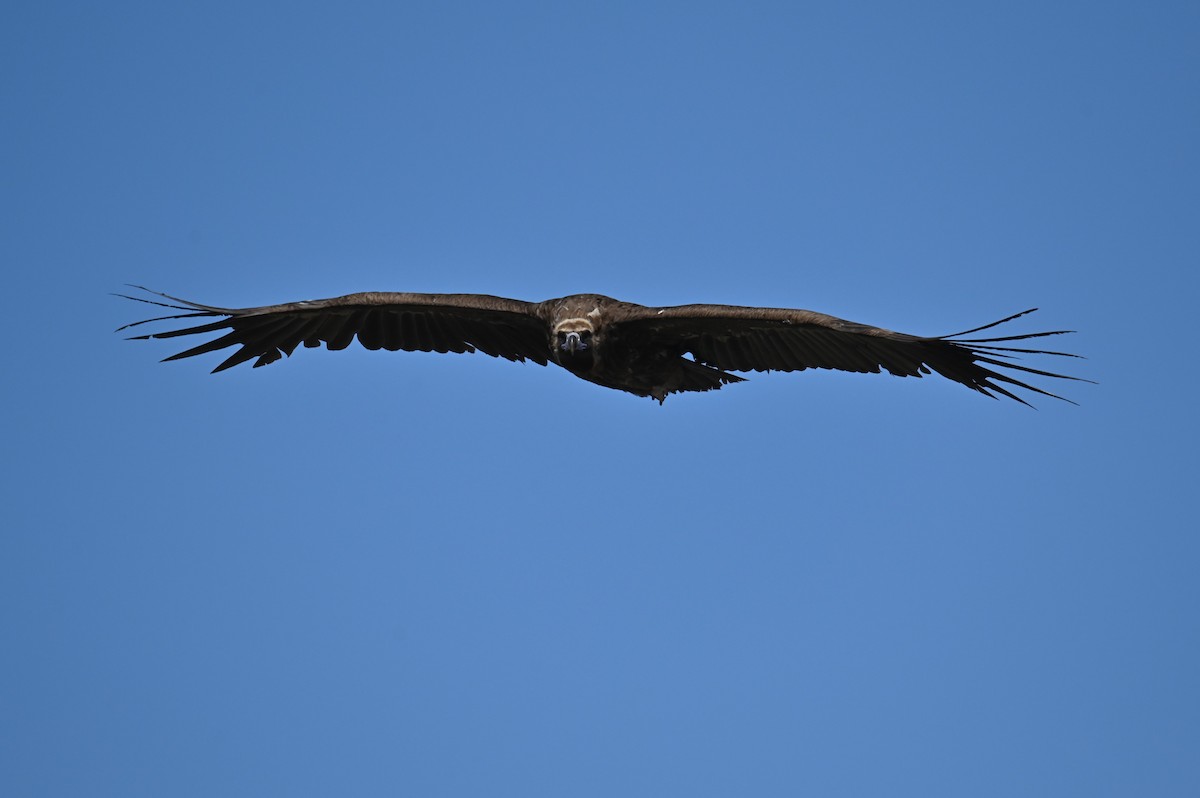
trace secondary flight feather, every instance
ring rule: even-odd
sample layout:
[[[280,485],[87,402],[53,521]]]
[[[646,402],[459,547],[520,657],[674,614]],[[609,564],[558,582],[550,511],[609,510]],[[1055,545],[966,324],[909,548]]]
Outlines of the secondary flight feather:
[[[954,335],[931,337],[904,334],[807,310],[700,304],[653,308],[594,294],[579,294],[537,303],[480,294],[358,293],[339,297],[248,308],[227,308],[205,305],[133,286],[157,298],[118,296],[185,312],[134,322],[119,329],[182,319],[213,319],[189,326],[132,336],[136,339],[163,339],[208,334],[217,336],[164,359],[176,360],[236,347],[213,371],[221,371],[251,360],[256,368],[290,356],[300,346],[343,350],[356,339],[367,349],[469,353],[477,351],[510,360],[559,365],[576,376],[602,386],[662,401],[671,393],[714,390],[745,379],[729,372],[800,371],[811,368],[919,377],[934,372],[990,397],[1003,396],[1029,405],[1014,389],[1071,401],[1025,381],[1034,377],[1091,382],[1014,362],[1020,355],[1079,357],[1070,353],[1011,346],[1016,342],[1070,333],[1058,330],[989,337],[966,337],[1008,323],[1037,309],[1029,310]]]

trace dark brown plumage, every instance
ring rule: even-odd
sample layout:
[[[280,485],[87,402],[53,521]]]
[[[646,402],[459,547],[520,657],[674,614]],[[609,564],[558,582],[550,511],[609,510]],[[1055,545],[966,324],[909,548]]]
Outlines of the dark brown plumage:
[[[170,302],[120,295],[130,299],[188,312],[136,322],[120,329],[153,322],[187,318],[216,318],[194,326],[132,337],[137,339],[168,338],[213,332],[219,336],[165,359],[174,360],[238,346],[213,372],[253,360],[255,368],[291,355],[299,346],[344,349],[356,338],[367,349],[450,352],[480,352],[510,360],[559,365],[582,379],[663,402],[670,393],[713,390],[744,379],[727,371],[795,371],[818,368],[919,377],[932,371],[988,396],[1002,395],[1028,405],[1009,387],[1070,401],[995,369],[1003,369],[1057,379],[1086,380],[1013,363],[1014,356],[1025,354],[1078,357],[1069,353],[1012,347],[1008,343],[1070,332],[1062,330],[983,338],[963,338],[1033,312],[1027,311],[951,336],[923,337],[890,331],[806,310],[710,305],[647,307],[590,293],[533,303],[486,295],[462,294],[360,293],[335,298],[239,309],[202,305],[135,286]]]

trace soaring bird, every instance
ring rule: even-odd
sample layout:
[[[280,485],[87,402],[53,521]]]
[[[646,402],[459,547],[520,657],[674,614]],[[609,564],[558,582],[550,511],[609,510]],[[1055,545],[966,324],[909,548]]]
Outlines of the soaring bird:
[[[797,371],[813,368],[919,377],[934,372],[995,399],[999,395],[1029,405],[1009,388],[1071,401],[997,369],[1049,378],[1090,381],[1014,363],[1018,355],[1079,356],[1068,353],[1010,346],[1013,342],[1073,332],[1058,330],[993,337],[964,338],[1024,316],[1035,308],[954,335],[929,337],[900,333],[807,310],[707,304],[648,307],[596,294],[578,294],[536,303],[480,294],[364,293],[251,308],[223,308],[193,302],[132,285],[158,298],[118,296],[186,312],[135,322],[119,329],[184,318],[214,318],[193,326],[133,336],[137,339],[157,339],[219,332],[220,336],[164,359],[177,360],[236,346],[236,350],[213,369],[214,373],[248,361],[259,367],[291,355],[299,345],[344,350],[356,338],[367,349],[469,353],[477,351],[514,361],[555,364],[592,383],[663,402],[672,393],[714,390],[745,379],[728,372]]]

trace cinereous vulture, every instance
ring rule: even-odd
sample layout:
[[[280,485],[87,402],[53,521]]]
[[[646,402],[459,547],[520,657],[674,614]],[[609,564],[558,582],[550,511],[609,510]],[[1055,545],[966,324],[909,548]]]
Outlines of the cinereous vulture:
[[[1033,311],[1029,310],[954,335],[929,337],[900,333],[807,310],[702,304],[652,308],[595,294],[579,294],[537,303],[479,294],[364,293],[251,308],[224,308],[200,304],[134,286],[169,302],[124,295],[119,296],[186,312],[137,322],[119,329],[181,318],[215,318],[193,326],[134,336],[143,340],[213,333],[220,336],[164,359],[177,360],[236,346],[237,350],[212,370],[217,372],[253,359],[255,368],[291,355],[299,345],[341,350],[356,338],[367,349],[469,353],[477,351],[511,360],[558,365],[588,382],[663,402],[670,393],[714,390],[745,379],[728,372],[795,371],[813,368],[919,377],[934,372],[990,397],[998,394],[1028,405],[1012,388],[1070,401],[996,369],[1054,379],[1086,380],[1014,363],[1018,355],[1078,356],[1067,353],[1014,347],[1010,343],[1071,332],[1060,330],[993,337],[963,337],[1001,325]]]

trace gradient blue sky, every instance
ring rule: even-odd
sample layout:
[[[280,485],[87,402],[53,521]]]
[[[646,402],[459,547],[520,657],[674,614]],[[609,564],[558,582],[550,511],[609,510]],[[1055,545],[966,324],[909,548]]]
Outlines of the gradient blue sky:
[[[0,14],[1,256],[6,270],[5,449],[0,541],[0,792],[14,796],[412,795],[627,796],[1195,796],[1200,788],[1200,607],[1194,350],[1200,220],[1200,7],[1195,3],[70,3],[10,2]],[[171,343],[125,341],[110,331],[149,310],[107,295],[129,281],[221,306],[244,306],[370,290],[486,292],[533,300],[590,290],[648,304],[715,302],[805,307],[919,334],[951,333],[1036,304],[1042,311],[1018,329],[1074,327],[1072,371],[1101,383],[1062,386],[1080,407],[1043,399],[1036,410],[986,399],[949,382],[821,373],[756,376],[748,383],[658,404],[590,386],[560,371],[472,356],[308,351],[268,368],[208,375],[217,358],[160,365]]]

